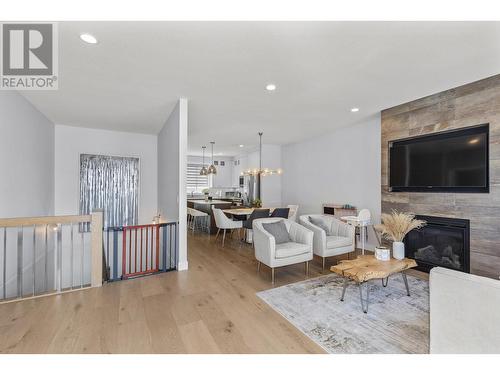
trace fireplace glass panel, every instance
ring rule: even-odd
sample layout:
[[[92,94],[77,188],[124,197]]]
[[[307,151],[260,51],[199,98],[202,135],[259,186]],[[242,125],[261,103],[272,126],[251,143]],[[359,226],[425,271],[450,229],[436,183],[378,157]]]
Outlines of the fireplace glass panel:
[[[460,270],[464,270],[464,230],[461,228],[452,228],[444,226],[434,225],[429,225],[419,230],[414,230],[407,235],[407,252],[409,257],[426,264]]]

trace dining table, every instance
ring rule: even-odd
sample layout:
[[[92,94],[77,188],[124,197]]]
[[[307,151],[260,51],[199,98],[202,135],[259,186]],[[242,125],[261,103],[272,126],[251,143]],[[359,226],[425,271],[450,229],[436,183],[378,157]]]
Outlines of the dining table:
[[[231,216],[234,218],[238,218],[241,220],[243,217],[245,221],[248,218],[256,208],[250,207],[244,207],[242,208],[233,208],[223,209],[222,211],[226,214]],[[254,242],[253,241],[253,235],[252,230],[246,230],[245,241],[245,242],[250,243]],[[267,208],[272,212],[275,208]],[[265,206],[264,208],[261,209],[265,209]]]
[[[243,208],[233,208],[223,209],[222,211],[227,214],[233,216],[244,216],[249,217],[255,209],[256,208],[250,207],[245,207]],[[276,208],[269,208],[270,212],[271,212]]]

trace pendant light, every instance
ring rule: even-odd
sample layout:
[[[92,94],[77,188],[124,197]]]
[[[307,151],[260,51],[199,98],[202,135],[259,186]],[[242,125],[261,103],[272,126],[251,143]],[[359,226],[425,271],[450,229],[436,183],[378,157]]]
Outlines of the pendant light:
[[[264,176],[276,174],[282,174],[282,169],[280,168],[274,170],[272,169],[266,168],[262,168],[262,140],[263,132],[259,132],[258,134],[260,139],[259,140],[259,168],[257,169],[250,169],[243,172],[242,171],[241,175],[251,176],[250,175],[256,176],[258,175],[260,176]]]
[[[213,141],[209,143],[211,143],[212,153],[212,162],[210,166],[208,168],[208,174],[217,174],[217,171],[215,166],[214,166],[213,149],[215,142]]]
[[[202,146],[202,147],[203,158],[202,167],[199,174],[202,176],[204,176],[208,175],[208,171],[206,167],[205,168],[204,157],[206,146]]]

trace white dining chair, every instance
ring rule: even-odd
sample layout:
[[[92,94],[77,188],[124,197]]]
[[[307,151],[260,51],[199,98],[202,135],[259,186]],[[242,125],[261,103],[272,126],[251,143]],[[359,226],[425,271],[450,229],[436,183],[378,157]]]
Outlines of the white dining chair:
[[[219,235],[221,230],[223,230],[222,244],[223,248],[225,243],[226,230],[241,229],[242,227],[242,221],[236,221],[228,218],[222,210],[213,206],[212,207],[212,211],[214,216],[216,227],[218,228],[215,240],[216,241]]]

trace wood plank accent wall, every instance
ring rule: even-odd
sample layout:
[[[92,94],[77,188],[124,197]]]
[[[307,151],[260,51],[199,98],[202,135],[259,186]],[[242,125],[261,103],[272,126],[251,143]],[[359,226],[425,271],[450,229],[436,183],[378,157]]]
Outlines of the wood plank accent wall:
[[[384,110],[381,115],[381,119],[382,213],[390,213],[392,209],[408,211],[416,214],[470,219],[470,271],[474,274],[496,278],[500,277],[500,74],[488,78]],[[490,123],[490,194],[472,193],[422,193],[388,192],[388,142],[392,140],[482,124]]]

